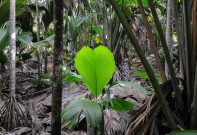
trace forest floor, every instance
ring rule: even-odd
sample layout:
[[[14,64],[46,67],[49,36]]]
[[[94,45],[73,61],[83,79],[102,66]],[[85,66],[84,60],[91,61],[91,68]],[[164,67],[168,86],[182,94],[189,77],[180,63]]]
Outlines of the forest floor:
[[[18,127],[8,133],[4,128],[5,127],[0,127],[0,135],[49,135],[51,130],[51,100],[52,94],[50,85],[43,84],[39,90],[35,87],[36,85],[37,71],[36,67],[32,61],[23,64],[23,69],[18,67],[17,74],[17,92],[16,98],[19,103],[22,110],[28,119],[29,127]],[[135,114],[143,105],[149,98],[152,92],[150,82],[146,79],[137,75],[132,72],[136,69],[140,70],[144,70],[142,64],[138,58],[134,58],[131,62],[127,59],[123,59],[121,63],[117,68],[113,80],[116,81],[129,81],[136,82],[149,90],[146,94],[135,90],[135,88],[129,87],[125,87],[117,85],[112,87],[111,89],[112,96],[125,99],[133,103],[134,105],[134,109],[124,112],[119,113],[114,111],[108,110],[104,111],[106,134],[111,135],[120,135],[125,133]],[[89,93],[83,84],[69,83],[65,83],[64,86],[62,100],[63,108],[71,101],[75,99],[86,97]],[[8,72],[10,71],[5,71],[1,76],[0,103],[0,108],[2,108],[7,99],[8,95]],[[75,131],[72,131],[66,128],[66,124],[62,125],[62,135],[86,135],[85,121],[80,122],[78,127],[75,128]],[[148,59],[152,66],[155,67],[154,57],[149,54]],[[0,118],[4,117],[0,115]],[[0,111],[4,111],[2,109]],[[2,122],[0,119],[0,123]]]

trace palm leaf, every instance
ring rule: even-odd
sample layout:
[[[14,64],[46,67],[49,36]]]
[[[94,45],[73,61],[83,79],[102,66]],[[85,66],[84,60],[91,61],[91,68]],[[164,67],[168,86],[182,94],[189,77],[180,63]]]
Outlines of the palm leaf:
[[[1,29],[0,27],[0,51],[1,51],[7,46],[8,42],[8,30],[6,29]]]
[[[9,0],[7,0],[3,1],[0,5],[0,14],[1,12],[0,21],[0,26],[1,26],[6,23],[9,19],[9,9],[10,5]],[[24,5],[26,2],[26,0],[16,0],[16,16],[18,16],[22,14],[23,14],[26,9]]]
[[[99,125],[101,123],[102,119],[102,112],[99,104],[90,100],[86,99],[79,99],[72,101],[64,110],[61,115],[62,119],[64,123],[68,123],[68,126],[71,128],[75,126],[79,121],[81,114],[84,114],[86,118],[87,126],[90,127],[95,127]]]

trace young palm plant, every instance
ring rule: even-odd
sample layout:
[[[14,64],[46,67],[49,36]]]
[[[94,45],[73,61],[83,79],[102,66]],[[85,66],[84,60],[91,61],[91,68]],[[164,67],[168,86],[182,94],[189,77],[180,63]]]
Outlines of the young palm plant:
[[[93,97],[90,101],[90,99],[77,99],[68,104],[62,113],[62,118],[64,123],[67,123],[68,127],[72,128],[85,116],[87,124],[87,134],[90,135],[95,135],[99,133],[96,129],[100,129],[100,133],[104,135],[104,122],[103,109],[107,107],[110,103],[111,104],[110,108],[115,110],[122,111],[131,109],[133,106],[130,102],[120,99],[115,98],[109,99],[109,95],[107,100],[103,100],[101,95],[104,91],[103,90],[107,85],[111,78],[115,70],[115,63],[113,55],[110,50],[106,47],[102,46],[99,46],[93,50],[88,47],[83,47],[78,53],[75,59],[75,66],[77,70],[80,74],[87,88],[90,90]]]

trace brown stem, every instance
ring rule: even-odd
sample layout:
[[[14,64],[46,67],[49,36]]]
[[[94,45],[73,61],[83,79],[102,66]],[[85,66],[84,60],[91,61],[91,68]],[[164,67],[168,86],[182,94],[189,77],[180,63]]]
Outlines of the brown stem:
[[[142,15],[142,16],[144,23],[145,26],[147,31],[150,42],[152,52],[154,53],[157,65],[158,68],[161,76],[162,81],[165,82],[167,80],[163,69],[159,54],[154,40],[154,36],[152,32],[151,33],[151,28],[149,24],[146,16],[144,10],[141,0],[137,0],[138,2],[139,8]]]

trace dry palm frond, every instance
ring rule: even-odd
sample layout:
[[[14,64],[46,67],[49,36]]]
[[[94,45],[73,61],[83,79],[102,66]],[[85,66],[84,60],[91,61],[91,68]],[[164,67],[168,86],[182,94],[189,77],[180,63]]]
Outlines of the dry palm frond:
[[[127,130],[126,135],[148,135],[153,131],[149,130],[155,128],[150,126],[155,126],[152,124],[155,120],[156,116],[160,109],[160,105],[158,100],[157,99],[155,94],[153,94],[144,104],[138,111],[135,115],[134,118],[129,126]],[[166,96],[170,91],[171,89],[172,91],[172,86],[170,81],[168,81],[161,86],[163,92],[164,90]]]
[[[121,122],[121,118],[118,114],[117,112],[110,110],[106,109],[104,112],[105,128],[105,134],[108,135],[119,135],[123,134],[124,130],[124,127],[127,125],[123,123],[125,122]]]
[[[1,126],[7,130],[11,131],[12,130],[20,126],[26,126],[24,127],[28,126],[28,122],[26,116],[25,117],[24,113],[22,109],[22,105],[21,104],[17,102],[15,98],[11,96],[4,104],[1,108],[0,121],[0,126]]]
[[[147,135],[148,133],[152,122],[158,112],[160,108],[160,106],[157,100],[155,100],[155,95],[152,95],[150,99],[150,100],[147,101],[138,111],[138,113],[136,113],[135,117],[129,127],[126,133],[126,135]]]

